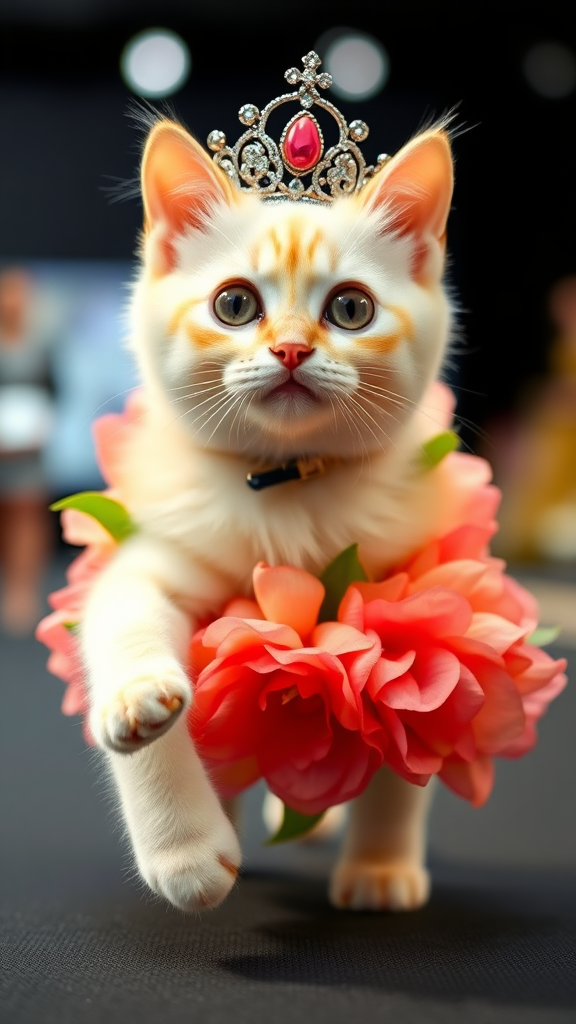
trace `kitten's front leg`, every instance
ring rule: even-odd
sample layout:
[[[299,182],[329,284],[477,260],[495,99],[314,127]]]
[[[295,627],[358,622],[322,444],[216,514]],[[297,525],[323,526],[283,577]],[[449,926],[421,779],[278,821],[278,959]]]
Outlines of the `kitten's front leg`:
[[[425,865],[427,816],[432,793],[432,782],[424,788],[407,782],[385,767],[376,773],[364,793],[353,802],[350,809],[350,821],[340,859],[333,872],[330,885],[330,900],[337,907],[361,910],[411,910],[423,905],[429,897],[430,881]]]
[[[189,596],[190,591],[218,599],[213,589],[221,585],[205,571],[186,562],[181,553],[142,536],[127,542],[95,583],[89,597],[82,626],[82,645],[87,667],[91,701],[90,724],[99,745],[107,752],[140,873],[153,890],[187,912],[215,906],[228,894],[237,874],[241,856],[237,837],[211,785],[189,735],[185,713],[191,697],[189,680],[184,670],[192,620],[177,605],[172,595]]]

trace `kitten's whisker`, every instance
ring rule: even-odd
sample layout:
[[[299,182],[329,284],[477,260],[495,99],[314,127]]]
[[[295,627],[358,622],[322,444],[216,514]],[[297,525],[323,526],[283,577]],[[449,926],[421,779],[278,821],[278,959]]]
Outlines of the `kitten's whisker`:
[[[189,400],[194,400],[201,395],[223,389],[221,384],[218,384],[205,388],[199,391],[191,391],[184,395],[181,395],[171,400],[173,405]]]
[[[241,401],[241,396],[235,394],[230,397],[228,401],[220,405],[218,409],[202,424],[202,429],[206,426],[214,416],[218,414],[224,407],[224,412],[216,424],[204,445],[205,449],[207,447],[210,441],[225,419],[232,411],[237,403]]]
[[[235,423],[238,421],[239,425],[239,415],[246,400],[248,396],[248,393],[243,394],[245,395],[240,396],[240,403],[232,421],[229,427],[228,442],[230,444],[232,435],[232,431]],[[239,434],[237,428],[237,441],[239,441]]]
[[[398,396],[386,389],[363,383],[357,390],[371,389],[372,394],[382,395],[389,402],[407,410],[411,407],[415,409],[419,409],[428,420],[438,426],[439,430],[449,429],[446,424],[445,417],[445,409],[425,403],[419,403],[405,396]],[[492,444],[490,435],[470,420],[455,413],[453,417],[453,427],[464,426],[487,444]],[[471,445],[461,440],[461,444],[470,452],[474,453]],[[396,397],[400,400],[395,401]]]
[[[194,379],[193,374],[186,384],[178,386],[166,387],[164,390],[168,393],[179,391],[195,386],[212,383],[220,377],[214,370],[214,376],[201,381]]]
[[[406,464],[409,465],[409,460],[395,442],[393,438],[385,429],[385,428],[374,419],[367,410],[362,407],[358,401],[351,396],[349,398],[377,427],[384,435],[384,436],[389,443],[398,453]],[[373,431],[371,431],[375,437],[379,442],[381,449],[385,450],[381,440],[377,438]],[[370,429],[369,425],[364,418],[363,420],[366,426]],[[394,417],[390,416],[393,419],[397,422]]]
[[[90,414],[83,422],[82,426],[84,426],[91,422],[92,418],[102,409],[108,404],[116,399],[124,396],[138,390],[142,385],[137,384],[118,393],[108,398],[95,409]]]
[[[190,421],[191,426],[201,421],[199,430],[207,424],[214,414],[215,416],[221,408],[230,401],[230,396],[226,394],[221,396],[217,396],[210,400],[212,404],[206,409],[205,409]],[[187,410],[183,415],[185,416],[189,413],[195,412],[196,408],[192,410]]]
[[[360,442],[360,452],[361,462],[355,482],[359,480],[364,469],[366,458],[370,458],[362,435],[351,413],[347,410],[343,399],[338,395],[336,396],[339,405],[348,425],[353,438],[354,438],[353,427]],[[368,463],[371,474],[371,468],[369,460]]]
[[[370,398],[363,394],[366,389],[362,387],[359,387],[357,393],[358,394],[362,393],[362,400],[370,405],[377,412],[379,416],[385,416],[393,420],[397,424],[399,425],[403,422],[398,417],[393,415],[388,408],[384,409]],[[404,408],[400,403],[395,401],[391,404],[400,409]]]

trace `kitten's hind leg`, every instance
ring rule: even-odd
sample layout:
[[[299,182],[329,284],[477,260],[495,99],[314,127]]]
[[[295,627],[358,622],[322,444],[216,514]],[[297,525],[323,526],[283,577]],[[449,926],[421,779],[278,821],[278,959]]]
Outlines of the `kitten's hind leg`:
[[[360,910],[411,910],[423,905],[428,899],[430,888],[429,874],[425,867],[427,813],[431,797],[431,784],[424,788],[407,782],[385,768],[378,771],[362,795],[350,805],[350,822],[340,858],[333,872],[330,885],[330,900],[336,907]]]
[[[212,787],[192,743],[183,715],[165,735],[133,754],[108,753],[139,871],[152,890],[182,910],[190,912],[217,906],[229,894],[238,873],[241,855],[237,836]]]

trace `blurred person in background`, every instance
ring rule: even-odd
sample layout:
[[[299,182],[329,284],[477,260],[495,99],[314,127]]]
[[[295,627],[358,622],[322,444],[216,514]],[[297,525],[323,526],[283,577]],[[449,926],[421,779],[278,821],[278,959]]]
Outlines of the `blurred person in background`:
[[[55,331],[49,305],[40,295],[28,270],[20,267],[6,267],[0,271],[0,576],[2,586],[0,604],[0,625],[8,632],[24,634],[32,631],[41,612],[41,593],[44,574],[51,551],[53,533],[47,508],[49,498],[43,463],[43,452],[52,428],[54,405],[51,365]]]
[[[535,387],[529,401],[525,399],[523,413],[508,437],[503,436],[497,443],[503,501],[500,519],[500,531],[495,544],[496,552],[511,560],[576,562],[576,275],[559,279],[548,295],[548,309],[554,332],[549,359],[549,371],[544,380]]]

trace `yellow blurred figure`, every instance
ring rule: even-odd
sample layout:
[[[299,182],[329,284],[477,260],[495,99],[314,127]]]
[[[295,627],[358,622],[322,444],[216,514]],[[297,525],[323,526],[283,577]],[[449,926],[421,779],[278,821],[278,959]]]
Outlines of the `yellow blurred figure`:
[[[576,561],[576,275],[560,280],[552,289],[549,299],[549,311],[556,333],[550,355],[550,373],[521,421],[501,484],[504,494],[500,518],[500,532],[495,542],[495,551],[510,560],[525,561],[549,560]]]

